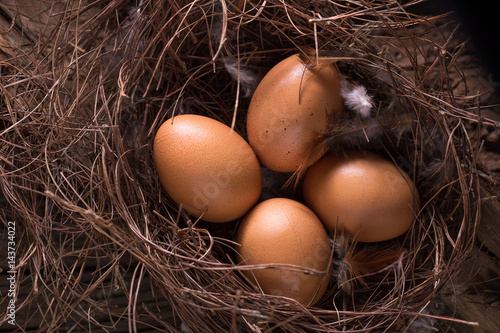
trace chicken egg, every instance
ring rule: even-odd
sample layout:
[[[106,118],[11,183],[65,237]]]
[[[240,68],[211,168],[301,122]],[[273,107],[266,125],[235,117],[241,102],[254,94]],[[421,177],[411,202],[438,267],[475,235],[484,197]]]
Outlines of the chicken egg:
[[[237,219],[245,214],[257,201],[260,195],[262,187],[262,179],[260,165],[256,156],[246,141],[237,133],[223,123],[204,116],[187,114],[174,117],[168,120],[161,125],[155,137],[153,150],[155,167],[162,185],[173,201],[181,205],[188,212],[194,216],[210,222],[225,222]]]
[[[361,242],[374,242],[387,240],[399,236],[408,230],[413,223],[418,212],[419,196],[414,184],[407,174],[390,161],[373,153],[365,152],[352,152],[347,154],[330,154],[325,156],[307,170],[303,184],[303,195],[307,206],[311,208],[330,231],[341,230]]]
[[[340,93],[340,85],[339,74],[333,64],[306,65],[297,54],[285,59],[273,67],[265,76],[259,84],[251,99],[247,115],[247,131],[249,143],[256,153],[261,163],[271,170],[282,172],[294,172],[301,166],[306,167],[315,162],[325,153],[322,149],[313,150],[318,144],[323,136],[329,129],[329,125],[334,118],[338,116],[343,107],[343,103]]]
[[[328,272],[330,255],[330,245],[327,233],[317,216],[306,206],[294,200],[282,198],[274,198],[261,202],[246,215],[238,229],[236,239],[238,244],[237,249],[240,264],[249,265],[261,265],[270,264],[274,266],[287,265],[295,265],[295,269],[291,267],[259,268],[241,271],[254,285],[259,287],[264,293],[289,297],[305,305],[316,303],[326,291],[330,276]],[[324,274],[305,274],[303,269],[313,269]]]

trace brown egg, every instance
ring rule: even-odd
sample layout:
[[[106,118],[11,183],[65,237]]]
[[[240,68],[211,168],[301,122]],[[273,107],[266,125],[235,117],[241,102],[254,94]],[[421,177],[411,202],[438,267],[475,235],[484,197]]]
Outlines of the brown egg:
[[[324,153],[322,149],[312,152],[322,136],[327,132],[332,119],[338,116],[343,107],[343,103],[340,93],[340,84],[339,75],[334,65],[320,65],[307,68],[298,55],[294,55],[280,62],[269,71],[259,84],[250,103],[247,116],[247,131],[249,142],[263,165],[275,171],[286,172],[294,172],[302,163],[306,167],[317,161]]]
[[[227,126],[213,119],[197,115],[186,114],[177,116],[168,120],[159,128],[154,141],[154,157],[155,167],[162,185],[171,198],[178,204],[182,204],[183,208],[195,217],[199,217],[203,214],[202,219],[211,222],[227,222],[243,216],[257,201],[260,195],[262,187],[262,179],[260,165],[252,149],[242,137]]]
[[[299,202],[290,199],[278,198],[273,198],[260,203],[247,214],[238,229],[236,240],[239,244],[237,247],[240,263],[249,265],[273,264],[278,265],[283,264],[296,265],[301,268],[318,270],[325,273],[317,275],[308,274],[286,267],[275,269],[266,268],[249,270],[242,270],[242,273],[265,293],[289,297],[305,305],[316,303],[322,296],[326,290],[330,275],[326,274],[329,265],[330,253],[329,238],[321,222],[311,210]]]
[[[311,208],[330,231],[334,231],[338,223],[339,230],[343,230],[361,242],[373,242],[386,240],[394,238],[406,232],[415,220],[415,215],[418,211],[419,197],[416,189],[412,181],[404,172],[391,162],[373,153],[353,152],[346,156],[331,154],[325,156],[321,159],[307,171],[303,184],[303,193],[306,204]]]

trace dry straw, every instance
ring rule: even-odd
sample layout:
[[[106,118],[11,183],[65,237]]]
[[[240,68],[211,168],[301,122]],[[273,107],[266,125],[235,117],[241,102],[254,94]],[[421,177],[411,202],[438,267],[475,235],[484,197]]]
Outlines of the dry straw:
[[[50,4],[47,21],[35,26],[15,12],[20,9],[6,0],[1,13],[12,16],[12,29],[27,23],[26,43],[12,44],[1,59],[0,185],[8,207],[1,215],[2,221],[13,220],[17,222],[17,319],[20,331],[34,327],[47,331],[69,331],[110,330],[121,325],[131,330],[148,327],[166,331],[187,327],[193,332],[309,332],[402,330],[416,318],[447,319],[431,315],[426,307],[456,275],[472,247],[479,217],[479,192],[473,148],[463,123],[479,119],[472,108],[479,97],[469,93],[457,61],[463,50],[450,18],[421,16],[411,12],[420,1],[337,1],[219,0],[69,1]],[[328,293],[317,306],[307,308],[278,296],[264,296],[249,286],[233,266],[232,238],[236,224],[215,226],[191,219],[167,198],[158,181],[152,162],[152,139],[160,124],[173,115],[184,113],[203,114],[224,122],[245,136],[245,114],[252,91],[262,75],[285,56],[299,52],[312,64],[332,60],[351,84],[363,84],[373,99],[374,111],[370,117],[348,117],[326,137],[331,149],[367,148],[392,158],[417,182],[423,205],[414,226],[407,235],[385,245],[391,264],[369,271],[357,266],[354,245],[337,246],[335,269],[340,280],[332,279]],[[144,292],[152,296],[147,302],[141,299]]]

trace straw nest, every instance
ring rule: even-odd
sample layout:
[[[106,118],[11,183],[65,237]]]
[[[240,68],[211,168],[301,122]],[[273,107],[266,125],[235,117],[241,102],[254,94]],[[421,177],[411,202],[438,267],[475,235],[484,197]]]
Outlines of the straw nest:
[[[54,2],[49,21],[23,45],[12,44],[1,63],[0,183],[8,208],[0,218],[16,222],[16,264],[19,293],[16,303],[20,330],[35,326],[47,331],[109,329],[124,321],[132,331],[139,325],[170,331],[181,328],[195,332],[265,332],[273,330],[287,332],[365,331],[402,330],[421,316],[434,319],[425,308],[459,270],[473,244],[479,216],[479,193],[474,151],[463,124],[478,119],[469,107],[477,101],[469,92],[457,60],[464,46],[455,40],[453,21],[411,13],[418,1],[336,1],[216,1],[118,0],[114,1]],[[376,106],[370,118],[348,117],[329,134],[332,149],[369,149],[389,157],[413,178],[420,192],[422,205],[415,224],[407,234],[380,247],[399,250],[384,267],[369,271],[356,264],[356,254],[364,248],[336,238],[332,279],[327,293],[315,307],[305,307],[285,298],[261,294],[246,283],[234,265],[233,238],[237,222],[217,225],[197,221],[178,209],[161,188],[152,162],[152,140],[161,123],[175,114],[190,113],[206,115],[233,127],[245,138],[245,114],[251,95],[260,78],[276,63],[293,53],[302,53],[313,66],[316,61],[333,61],[348,82],[365,85]],[[267,191],[280,191],[282,177],[277,182],[267,177]],[[151,290],[154,300],[148,307],[140,298],[144,290]],[[126,306],[111,305],[111,296],[125,295]]]

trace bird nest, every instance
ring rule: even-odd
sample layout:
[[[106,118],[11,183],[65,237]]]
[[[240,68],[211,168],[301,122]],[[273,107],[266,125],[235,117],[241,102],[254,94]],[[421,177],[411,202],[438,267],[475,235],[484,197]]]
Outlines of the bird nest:
[[[1,219],[16,222],[16,317],[19,331],[35,326],[51,331],[111,330],[124,321],[130,330],[147,327],[168,331],[179,329],[194,332],[270,332],[382,331],[403,329],[420,318],[439,318],[425,309],[459,271],[473,245],[479,217],[479,189],[473,148],[463,123],[480,119],[472,110],[478,97],[468,94],[466,82],[457,61],[463,49],[451,19],[415,14],[419,1],[300,1],[256,0],[228,1],[146,0],[133,4],[128,0],[90,2],[56,1],[50,9],[49,20],[28,35],[29,44],[11,44],[1,63],[0,184],[8,207]],[[185,112],[208,116],[231,126],[245,138],[245,115],[252,94],[261,77],[280,60],[297,52],[312,65],[320,61],[334,62],[346,82],[364,87],[374,107],[367,117],[356,116],[356,105],[346,105],[345,117],[327,134],[330,150],[364,149],[374,151],[391,159],[414,180],[421,196],[421,208],[410,231],[397,239],[370,246],[352,243],[333,234],[333,272],[328,291],[316,305],[308,307],[281,296],[266,295],[253,288],[239,273],[234,254],[234,235],[238,222],[213,224],[197,220],[180,209],[161,188],[153,163],[152,144],[156,130],[168,118]],[[294,187],[282,187],[291,176],[264,171],[264,196],[293,196]],[[4,13],[12,11],[12,31],[21,19],[13,7],[3,6]],[[374,256],[385,264],[366,267],[363,260]],[[122,296],[123,304],[114,302]]]

